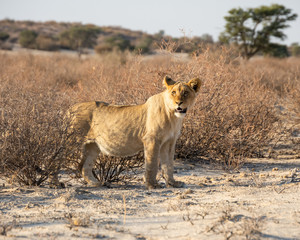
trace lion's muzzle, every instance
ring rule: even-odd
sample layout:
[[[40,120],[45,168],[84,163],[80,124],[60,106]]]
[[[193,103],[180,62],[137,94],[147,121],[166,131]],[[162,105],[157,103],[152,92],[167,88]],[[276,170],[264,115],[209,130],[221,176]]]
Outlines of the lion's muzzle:
[[[175,109],[175,112],[178,113],[186,114],[187,110],[187,108],[181,109],[183,108],[179,107]]]

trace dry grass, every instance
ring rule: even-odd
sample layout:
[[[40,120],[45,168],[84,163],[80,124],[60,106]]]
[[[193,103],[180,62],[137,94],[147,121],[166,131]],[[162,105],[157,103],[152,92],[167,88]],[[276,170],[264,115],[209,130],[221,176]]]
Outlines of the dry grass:
[[[285,103],[285,107],[289,108],[289,110],[296,113],[299,118],[300,114],[300,69],[299,64],[300,60],[299,58],[291,57],[292,58],[280,59],[282,60],[269,58],[270,59],[254,59],[249,65],[248,71],[254,72],[260,75],[262,84],[266,86],[268,90],[270,90],[280,97],[280,100],[277,102],[284,101]]]
[[[180,158],[197,158],[204,156],[224,163],[227,168],[237,168],[244,158],[262,154],[262,150],[275,138],[281,123],[275,112],[274,106],[282,99],[287,99],[300,110],[299,78],[299,59],[284,60],[268,59],[240,63],[228,49],[221,49],[217,54],[208,50],[187,60],[173,57],[171,52],[163,58],[148,59],[126,53],[122,55],[106,55],[101,58],[89,58],[81,60],[56,53],[46,56],[23,54],[12,55],[1,54],[0,69],[0,115],[1,171],[2,175],[18,176],[18,181],[22,183],[38,185],[59,169],[63,161],[59,154],[65,149],[66,141],[62,143],[62,138],[65,134],[63,119],[64,112],[73,103],[83,101],[102,100],[116,104],[141,104],[150,96],[163,90],[161,84],[163,76],[168,75],[177,80],[186,81],[194,77],[199,77],[204,80],[204,85],[193,110],[189,112],[184,124],[182,135],[177,144],[177,153]],[[104,162],[98,164],[95,173],[102,172]],[[23,169],[29,167],[29,176],[24,177]],[[49,168],[55,169],[42,175]],[[103,158],[105,164],[111,160]],[[69,150],[71,154],[75,154],[75,150]],[[46,164],[55,164],[54,168]],[[102,180],[102,174],[97,177]]]

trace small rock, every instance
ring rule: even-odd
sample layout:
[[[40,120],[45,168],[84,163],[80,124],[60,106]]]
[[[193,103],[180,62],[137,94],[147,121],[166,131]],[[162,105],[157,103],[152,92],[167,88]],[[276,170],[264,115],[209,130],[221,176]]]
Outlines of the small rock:
[[[259,178],[265,178],[267,176],[263,173],[260,173],[259,176]]]
[[[243,172],[241,172],[240,175],[241,178],[249,176],[246,174],[248,173]]]

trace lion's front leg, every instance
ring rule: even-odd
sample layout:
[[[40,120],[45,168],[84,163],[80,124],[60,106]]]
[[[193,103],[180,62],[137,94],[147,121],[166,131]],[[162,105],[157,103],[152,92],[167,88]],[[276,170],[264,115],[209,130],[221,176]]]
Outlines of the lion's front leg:
[[[163,144],[162,148],[161,146],[160,155],[161,165],[163,177],[165,180],[167,188],[168,187],[181,187],[185,184],[184,183],[179,181],[175,181],[173,174],[174,172],[174,163],[175,148],[176,140],[172,140]]]
[[[158,169],[159,163],[158,159],[160,147],[160,143],[151,138],[144,141],[144,145],[145,165],[145,182],[147,189],[159,188],[160,186],[158,183],[156,178],[157,176]]]

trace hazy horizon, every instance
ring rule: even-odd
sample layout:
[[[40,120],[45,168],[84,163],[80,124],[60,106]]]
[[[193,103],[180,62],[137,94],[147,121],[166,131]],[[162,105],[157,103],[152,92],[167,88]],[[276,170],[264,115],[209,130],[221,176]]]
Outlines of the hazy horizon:
[[[162,1],[154,0],[150,1],[132,0],[125,1],[117,0],[103,1],[105,0],[66,0],[62,1],[56,0],[49,1],[35,0],[0,0],[0,19],[26,20],[39,21],[78,22],[85,24],[89,23],[101,26],[117,26],[133,30],[137,30],[152,34],[156,33],[162,30],[168,35],[175,37],[190,36],[200,36],[204,34],[209,34],[213,36],[214,41],[218,40],[219,34],[224,30],[225,22],[224,18],[230,9],[240,7],[244,8],[257,7],[263,5],[269,5],[274,3],[281,4],[288,8],[292,9],[293,13],[297,13],[298,17],[296,21],[289,22],[290,27],[284,30],[287,38],[283,43],[290,44],[294,42],[300,42],[300,0],[279,0],[275,1],[271,0],[225,0],[221,1],[215,0],[206,1],[200,0],[166,0]]]

